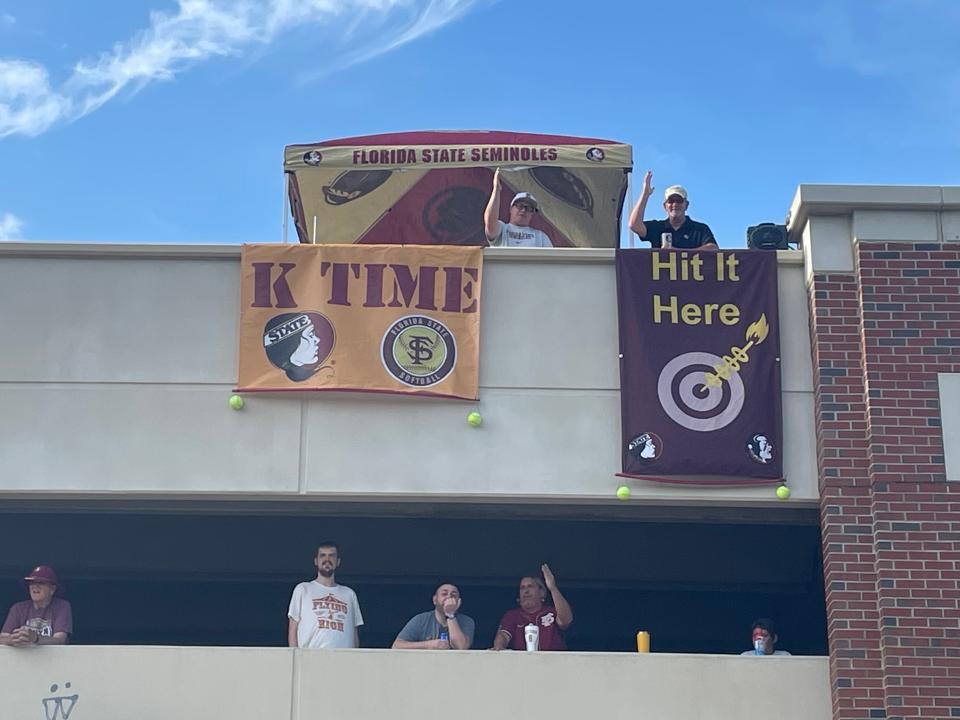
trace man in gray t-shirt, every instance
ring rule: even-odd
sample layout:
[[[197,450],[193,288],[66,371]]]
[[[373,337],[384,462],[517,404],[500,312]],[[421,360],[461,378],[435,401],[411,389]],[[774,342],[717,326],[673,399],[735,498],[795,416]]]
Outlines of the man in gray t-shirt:
[[[459,613],[462,600],[458,588],[451,583],[444,583],[437,588],[432,598],[434,609],[417,615],[410,619],[398,635],[391,647],[398,649],[469,649],[474,641],[475,621],[468,616]]]

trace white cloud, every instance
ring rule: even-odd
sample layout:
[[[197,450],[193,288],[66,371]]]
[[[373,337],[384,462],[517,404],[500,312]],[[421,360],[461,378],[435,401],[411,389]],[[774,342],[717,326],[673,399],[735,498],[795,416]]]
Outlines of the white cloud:
[[[0,138],[16,134],[36,137],[57,123],[73,121],[95,110],[125,90],[133,93],[153,81],[171,79],[191,66],[213,57],[236,56],[271,43],[283,32],[312,25],[341,25],[347,33],[364,19],[378,19],[382,32],[376,33],[376,42],[352,49],[339,64],[340,68],[376,57],[434,31],[466,14],[479,0],[239,0],[179,0],[176,12],[151,12],[149,27],[94,59],[77,62],[67,80],[57,88],[51,86],[48,71],[41,65],[25,59],[0,60]]]
[[[7,212],[0,215],[0,241],[13,241],[22,239],[20,234],[23,226],[23,221],[15,215]]]
[[[0,13],[0,29],[8,28],[13,26],[16,22],[16,18],[8,13]]]

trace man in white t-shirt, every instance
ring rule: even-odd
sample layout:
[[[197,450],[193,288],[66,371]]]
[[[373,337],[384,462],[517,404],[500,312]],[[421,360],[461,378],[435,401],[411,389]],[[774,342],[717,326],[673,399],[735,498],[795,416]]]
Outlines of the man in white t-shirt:
[[[359,647],[358,627],[364,624],[356,595],[352,589],[336,583],[335,574],[340,565],[339,547],[332,540],[319,543],[314,561],[318,573],[315,580],[298,584],[294,589],[288,611],[288,646],[303,648],[352,648]]]
[[[519,247],[553,247],[550,239],[543,231],[530,227],[532,220],[540,208],[536,199],[530,192],[518,192],[511,202],[509,223],[505,223],[499,220],[500,197],[500,171],[498,167],[494,174],[492,191],[484,213],[485,235],[490,246]]]

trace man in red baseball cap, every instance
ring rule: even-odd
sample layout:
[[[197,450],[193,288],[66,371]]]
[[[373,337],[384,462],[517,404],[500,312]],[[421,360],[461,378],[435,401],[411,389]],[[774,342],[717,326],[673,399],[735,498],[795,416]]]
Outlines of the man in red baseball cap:
[[[72,610],[68,601],[54,596],[59,584],[55,571],[50,566],[38,565],[23,579],[28,588],[29,600],[18,602],[11,607],[0,633],[0,644],[16,647],[35,645],[66,644],[72,631]]]

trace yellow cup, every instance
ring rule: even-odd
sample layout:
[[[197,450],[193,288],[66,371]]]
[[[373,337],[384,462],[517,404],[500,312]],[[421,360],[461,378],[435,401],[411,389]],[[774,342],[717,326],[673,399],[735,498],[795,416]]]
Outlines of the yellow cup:
[[[646,631],[639,631],[636,636],[637,650],[640,653],[650,653],[650,634]]]

